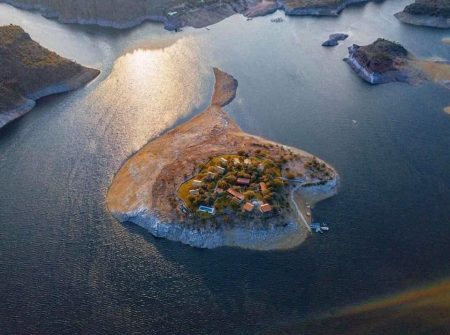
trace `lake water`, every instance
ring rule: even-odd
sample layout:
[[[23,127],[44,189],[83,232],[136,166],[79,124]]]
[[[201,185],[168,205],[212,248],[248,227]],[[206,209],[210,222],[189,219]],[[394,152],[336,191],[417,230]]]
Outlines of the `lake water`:
[[[169,33],[154,23],[123,31],[59,24],[32,13],[0,4],[0,24],[18,23],[40,44],[80,63],[102,69],[100,78],[78,91],[42,99],[30,113],[0,131],[0,334],[38,333],[43,334],[251,334],[269,331],[350,304],[354,304],[450,276],[450,117],[441,110],[450,104],[449,91],[435,85],[411,86],[401,83],[371,86],[359,79],[342,60],[350,44],[369,44],[379,36],[398,41],[421,58],[437,57],[450,59],[450,46],[440,43],[450,32],[403,25],[391,16],[411,1],[399,0],[352,7],[337,18],[287,18],[279,24],[269,21],[283,13],[247,21],[241,16],[233,16],[208,29],[186,29],[181,33]],[[106,210],[105,193],[114,175],[126,159],[151,139],[207,107],[213,83],[213,65],[233,75],[240,81],[237,97],[227,109],[244,130],[312,152],[335,166],[343,179],[338,195],[315,206],[314,217],[331,223],[331,232],[323,236],[313,235],[299,248],[281,252],[258,252],[227,248],[201,250],[154,237],[136,226],[118,223]],[[320,44],[333,32],[349,33],[351,37],[336,48],[323,48]]]

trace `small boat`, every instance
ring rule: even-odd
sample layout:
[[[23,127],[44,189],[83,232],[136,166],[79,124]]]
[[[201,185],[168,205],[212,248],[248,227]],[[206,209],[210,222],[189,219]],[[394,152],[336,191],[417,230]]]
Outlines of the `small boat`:
[[[323,233],[327,231],[329,231],[329,227],[324,223],[316,223],[318,222],[310,224],[310,228],[316,232],[317,233]]]

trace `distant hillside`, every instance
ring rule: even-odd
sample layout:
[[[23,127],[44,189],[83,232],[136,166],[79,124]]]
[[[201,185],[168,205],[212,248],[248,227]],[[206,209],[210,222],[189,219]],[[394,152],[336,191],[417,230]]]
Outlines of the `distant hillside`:
[[[234,14],[239,13],[249,17],[261,16],[272,13],[278,9],[284,10],[287,15],[312,15],[316,16],[327,15],[336,16],[347,6],[355,3],[366,2],[371,0],[106,0],[0,0],[0,2],[4,2],[20,8],[39,10],[44,17],[56,19],[62,23],[92,24],[117,28],[126,28],[135,26],[145,21],[162,22],[167,30],[177,30],[185,26],[189,26],[198,28],[207,26],[218,22]]]
[[[450,0],[416,0],[415,2],[405,7],[403,11],[394,15],[401,21],[409,24],[426,26],[440,28],[450,28]]]
[[[37,43],[19,26],[0,26],[0,128],[7,123],[29,111],[35,104],[35,100],[47,95],[64,92],[75,89],[90,81],[98,75],[100,71],[87,68],[62,57],[42,47]]]

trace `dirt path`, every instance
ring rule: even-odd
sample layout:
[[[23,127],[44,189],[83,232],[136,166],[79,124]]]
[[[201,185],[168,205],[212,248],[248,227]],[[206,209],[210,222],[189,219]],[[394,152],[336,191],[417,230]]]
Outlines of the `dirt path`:
[[[298,214],[298,216],[303,223],[305,225],[309,232],[311,232],[311,229],[305,217],[300,209],[297,204],[297,203],[294,198],[295,192],[302,186],[300,185],[295,186],[290,192],[289,198],[293,207],[295,208]]]

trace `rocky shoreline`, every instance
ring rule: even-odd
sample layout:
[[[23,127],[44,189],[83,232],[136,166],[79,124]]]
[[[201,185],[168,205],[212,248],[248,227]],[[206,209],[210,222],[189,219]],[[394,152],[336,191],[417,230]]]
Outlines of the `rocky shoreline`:
[[[20,117],[24,115],[33,109],[35,105],[35,101],[30,99],[23,99],[23,102],[10,109],[0,112],[0,129],[9,123]]]
[[[400,44],[379,38],[372,44],[365,46],[352,45],[349,49],[349,56],[343,60],[363,79],[371,84],[380,84],[392,82],[405,82],[414,85],[420,84],[427,81],[431,81],[450,90],[450,63],[447,61],[418,59],[411,53],[404,48]]]
[[[273,159],[283,158],[290,172],[297,175],[302,172],[302,182],[306,181],[309,187],[299,190],[299,194],[304,191],[311,204],[336,194],[338,185],[338,175],[332,167],[317,158],[315,162],[331,173],[327,179],[323,180],[314,169],[306,168],[307,162],[311,162],[314,156],[301,150],[282,145],[243,132],[231,118],[220,108],[231,102],[235,95],[238,83],[233,77],[217,69],[214,69],[216,81],[210,107],[190,120],[149,143],[129,159],[116,174],[107,194],[107,205],[111,214],[121,222],[132,222],[146,229],[153,235],[201,248],[213,248],[223,246],[228,246],[259,250],[287,249],[297,246],[303,242],[308,234],[308,230],[292,208],[284,209],[275,215],[247,217],[229,213],[222,216],[214,216],[210,219],[199,218],[192,214],[183,212],[177,197],[179,186],[184,183],[200,163],[212,157],[226,153],[232,154],[243,150],[251,155],[255,155],[263,150]],[[293,185],[300,185],[295,181],[291,181]],[[297,158],[286,160],[288,156]]]
[[[178,242],[194,247],[210,249],[224,246],[263,251],[272,250],[289,249],[299,245],[307,238],[308,233],[295,217],[286,217],[283,224],[276,220],[264,223],[258,222],[235,222],[226,226],[222,225],[218,226],[194,224],[187,224],[162,218],[155,212],[144,207],[132,212],[112,212],[113,216],[121,222],[131,222],[145,229],[154,236],[160,238],[165,238],[171,241]],[[313,204],[335,195],[337,191],[337,178],[324,185],[307,189],[305,188],[298,191],[309,203]]]
[[[384,73],[377,73],[369,70],[354,57],[355,46],[351,46],[349,49],[349,55],[344,61],[356,72],[359,77],[373,85],[377,84],[381,84],[396,81],[407,81],[408,75],[404,73],[397,71],[391,71]]]
[[[380,38],[371,44],[366,46],[353,45],[348,48],[349,54],[344,60],[361,78],[373,85],[398,81],[412,84],[416,84],[426,80],[425,76],[418,68],[411,65],[411,61],[415,58],[410,53],[399,44]]]
[[[34,2],[15,0],[0,0],[0,1],[21,9],[39,11],[41,15],[49,19],[54,19],[62,23],[72,24],[93,25],[118,29],[125,29],[137,26],[147,21],[163,24],[165,29],[175,31],[187,26],[197,28],[202,28],[216,23],[234,14],[241,14],[250,18],[271,14],[278,10],[283,10],[287,16],[337,16],[343,10],[350,5],[372,1],[373,0],[342,0],[337,3],[333,0],[326,1],[321,0],[306,3],[302,0],[232,0],[204,5],[192,8],[187,6],[181,0],[178,6],[174,5],[163,10],[159,8],[152,11],[151,6],[151,0],[147,1],[148,5],[136,10],[130,10],[129,15],[123,15],[119,18],[113,18],[107,17],[117,15],[113,8],[101,10],[97,8],[81,10],[74,6],[75,0],[68,4],[62,4],[56,1],[46,1]],[[115,1],[121,4],[121,0]]]
[[[8,110],[0,111],[0,129],[9,123],[31,111],[36,106],[36,100],[48,96],[72,91],[82,87],[94,79],[99,75],[95,72],[86,70],[86,71],[75,78],[71,78],[63,82],[47,86],[42,88],[37,91],[26,94],[26,97],[22,103]]]
[[[450,28],[450,18],[440,17],[436,16],[418,15],[413,15],[404,12],[400,12],[395,14],[396,18],[404,23],[419,26],[423,26],[427,27],[436,28],[446,29]]]
[[[372,0],[344,0],[337,4],[332,4],[324,6],[303,6],[295,5],[301,3],[301,1],[297,1],[282,1],[280,7],[287,15],[296,16],[337,16],[347,7],[351,5],[355,4],[364,3]]]
[[[403,11],[395,14],[395,17],[399,20],[407,24],[436,28],[446,29],[450,28],[450,1],[446,0],[415,0],[414,2],[405,7]]]

